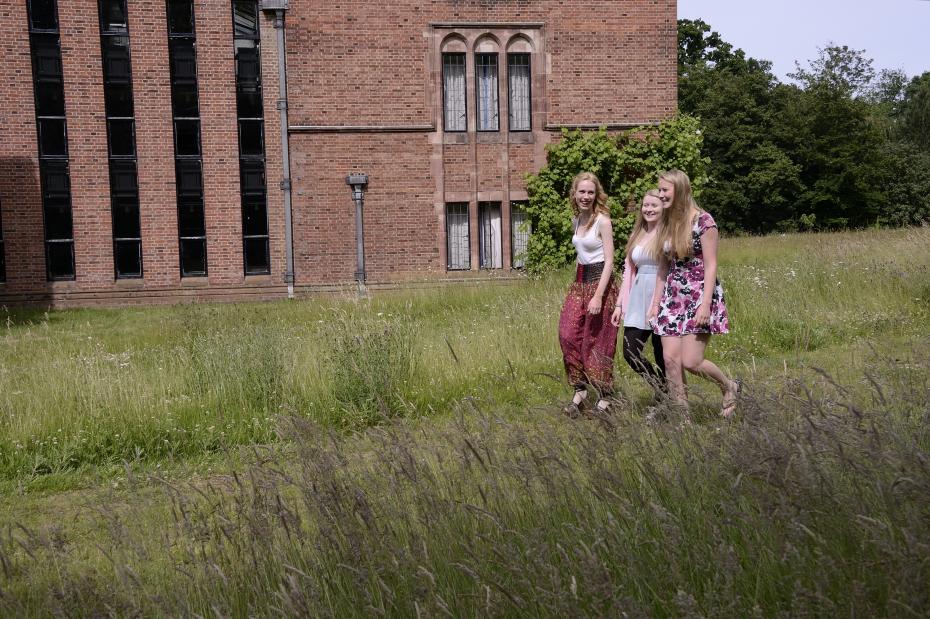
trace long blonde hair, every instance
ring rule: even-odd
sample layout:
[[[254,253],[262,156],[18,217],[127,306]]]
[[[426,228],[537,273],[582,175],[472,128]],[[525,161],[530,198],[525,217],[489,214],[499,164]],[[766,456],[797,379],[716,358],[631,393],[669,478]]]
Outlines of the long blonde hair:
[[[607,203],[608,197],[596,175],[585,171],[577,174],[574,178],[571,186],[570,197],[570,204],[573,215],[576,219],[579,215],[580,209],[576,201],[575,196],[579,183],[585,181],[589,181],[593,183],[595,187],[596,193],[593,211],[594,216],[589,219],[585,226],[585,230],[589,229],[593,223],[597,215],[605,215],[609,217],[610,213]]]
[[[645,222],[642,213],[642,205],[637,211],[635,221],[626,246],[625,253],[629,256],[631,251],[635,248],[639,238],[645,234]],[[653,258],[658,255],[658,251],[654,243],[651,243],[644,247],[647,256]],[[645,192],[641,204],[645,201],[646,197],[654,197],[658,199],[660,195],[658,190],[653,188]],[[661,236],[658,230],[661,226],[661,220],[655,222],[656,228],[656,237]]]
[[[668,246],[668,253],[672,259],[681,259],[692,256],[694,251],[692,236],[693,223],[691,213],[695,211],[699,213],[703,211],[694,200],[689,177],[684,171],[673,169],[660,174],[659,179],[664,180],[672,184],[674,188],[674,200],[663,210],[662,228],[656,238],[656,247],[664,251]]]

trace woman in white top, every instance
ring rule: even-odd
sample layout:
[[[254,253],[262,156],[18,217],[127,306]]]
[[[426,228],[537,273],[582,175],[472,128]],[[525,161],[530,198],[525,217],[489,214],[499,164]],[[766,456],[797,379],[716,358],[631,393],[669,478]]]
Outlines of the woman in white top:
[[[647,317],[656,284],[656,275],[658,271],[657,249],[655,239],[661,223],[663,206],[658,189],[649,189],[644,197],[627,244],[623,278],[617,305],[611,319],[612,324],[618,327],[622,324],[624,328],[623,341],[623,356],[627,363],[658,391],[663,392],[667,390],[665,368],[661,338],[654,334]],[[651,336],[655,365],[644,354],[644,345]]]
[[[599,397],[595,407],[598,412],[605,412],[610,408],[613,391],[613,359],[616,347],[617,327],[611,324],[610,317],[615,308],[618,291],[613,278],[613,235],[606,195],[596,175],[583,171],[574,178],[570,196],[574,233],[572,240],[578,255],[575,281],[571,285],[560,316],[559,339],[568,380],[575,390],[572,400],[563,411],[571,417],[577,417],[588,396],[589,387],[595,390]]]

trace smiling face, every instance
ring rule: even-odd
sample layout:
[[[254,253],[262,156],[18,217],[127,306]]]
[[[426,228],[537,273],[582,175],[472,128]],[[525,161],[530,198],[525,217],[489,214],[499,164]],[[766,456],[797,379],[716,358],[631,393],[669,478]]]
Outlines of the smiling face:
[[[675,195],[675,188],[672,182],[661,177],[658,182],[658,186],[660,197],[663,207],[667,208],[674,201]]]
[[[587,180],[583,180],[578,183],[574,196],[574,200],[580,210],[590,212],[594,205],[597,194],[597,190],[594,182]]]
[[[653,224],[661,219],[664,206],[662,201],[659,197],[648,195],[644,197],[641,209],[643,220],[649,224]]]

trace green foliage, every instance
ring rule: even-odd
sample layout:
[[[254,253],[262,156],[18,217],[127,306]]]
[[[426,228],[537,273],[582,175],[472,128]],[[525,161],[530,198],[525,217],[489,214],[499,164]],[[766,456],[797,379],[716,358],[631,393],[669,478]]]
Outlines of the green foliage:
[[[926,152],[930,152],[930,70],[913,79],[905,90],[904,96],[900,106],[900,134],[901,139],[911,142]]]
[[[835,45],[821,49],[816,57],[790,75],[798,84],[782,84],[770,73],[770,63],[747,58],[744,52],[727,43],[702,20],[679,20],[679,108],[701,119],[705,130],[703,152],[709,159],[708,182],[702,201],[725,231],[765,232],[911,224],[925,220],[924,183],[918,172],[930,151],[930,72],[908,83],[901,71],[875,71],[863,51]],[[911,149],[897,144],[902,141],[912,144]]]
[[[634,220],[633,210],[645,192],[656,185],[658,172],[673,168],[681,168],[689,173],[697,195],[706,181],[706,159],[701,156],[702,131],[696,118],[685,115],[679,115],[653,127],[639,127],[614,135],[603,129],[593,132],[563,130],[560,141],[547,147],[547,164],[535,175],[529,176],[527,184],[530,198],[527,210],[532,222],[532,231],[527,250],[527,267],[530,272],[539,273],[560,267],[573,259],[571,212],[568,196],[574,176],[581,171],[588,171],[597,175],[609,197],[608,203],[613,221],[616,256],[620,259]]]

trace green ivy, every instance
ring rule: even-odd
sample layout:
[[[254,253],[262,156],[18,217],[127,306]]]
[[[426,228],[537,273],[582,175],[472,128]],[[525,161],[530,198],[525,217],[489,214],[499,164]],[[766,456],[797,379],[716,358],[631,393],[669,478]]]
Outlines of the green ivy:
[[[538,173],[527,177],[529,200],[527,209],[532,225],[526,256],[526,266],[531,273],[539,273],[558,268],[574,259],[575,253],[571,243],[572,229],[568,195],[573,177],[581,171],[589,171],[597,175],[609,197],[608,202],[613,222],[616,262],[622,260],[625,243],[632,228],[638,203],[645,191],[656,186],[658,172],[674,168],[682,169],[690,175],[696,196],[707,181],[708,160],[701,156],[702,134],[698,119],[680,114],[658,125],[637,127],[617,134],[610,134],[603,128],[598,131],[563,131],[559,141],[547,146],[547,163]]]

